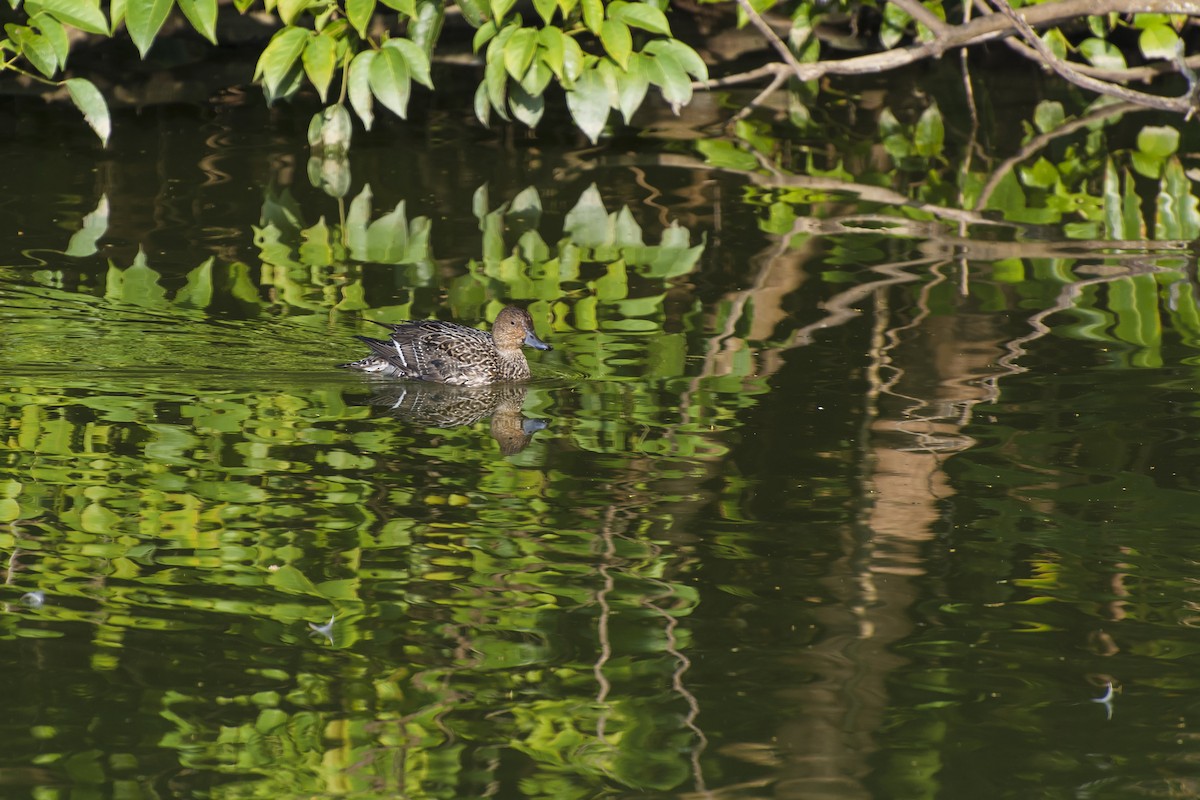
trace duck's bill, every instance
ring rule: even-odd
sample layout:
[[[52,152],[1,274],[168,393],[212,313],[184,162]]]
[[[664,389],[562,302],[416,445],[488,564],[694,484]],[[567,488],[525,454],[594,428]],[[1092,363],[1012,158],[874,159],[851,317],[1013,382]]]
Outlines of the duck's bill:
[[[549,351],[553,349],[551,345],[538,338],[533,332],[528,332],[524,340],[524,344],[532,348],[545,351]]]

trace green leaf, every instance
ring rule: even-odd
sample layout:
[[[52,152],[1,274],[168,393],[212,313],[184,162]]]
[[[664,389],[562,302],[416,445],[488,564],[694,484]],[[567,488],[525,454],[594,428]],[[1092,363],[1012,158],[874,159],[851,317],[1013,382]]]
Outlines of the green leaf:
[[[345,7],[347,19],[361,38],[366,38],[367,27],[376,8],[376,0],[346,0]]]
[[[57,72],[58,66],[58,59],[52,44],[47,38],[35,32],[31,28],[9,24],[5,26],[6,32],[22,53],[36,69],[48,78],[53,76]]]
[[[303,52],[310,32],[304,28],[286,27],[277,32],[272,38],[258,60],[254,74],[255,81],[261,77],[269,92],[274,93],[276,88],[283,82],[286,75],[293,68]]]
[[[594,145],[596,143],[606,124],[610,109],[608,86],[596,70],[587,70],[579,76],[571,90],[565,94],[569,111],[576,124]]]
[[[472,39],[472,53],[478,53],[481,48],[497,34],[498,30],[494,22],[489,21],[478,28]]]
[[[516,0],[489,0],[489,4],[492,12],[492,18],[498,25],[503,24],[504,19],[507,14],[512,8]]]
[[[302,57],[303,67],[310,81],[317,90],[323,103],[327,101],[327,90],[332,79],[336,58],[336,42],[332,37],[322,34],[317,34],[308,38]]]
[[[626,123],[630,124],[633,116],[644,100],[649,84],[649,66],[650,58],[641,53],[634,53],[630,61],[626,73],[618,83],[618,107]]]
[[[882,23],[880,27],[879,39],[884,48],[889,49],[895,47],[904,37],[913,21],[911,16],[899,6],[893,3],[887,3],[884,9]]]
[[[388,7],[398,11],[411,19],[416,16],[416,0],[381,0],[382,3]]]
[[[497,49],[502,40],[498,37],[489,46],[484,76],[487,92],[492,108],[505,120],[510,119],[507,110],[507,72],[504,65],[503,48]]]
[[[530,66],[524,77],[520,80],[520,84],[524,91],[533,96],[539,96],[543,94],[553,76],[549,67],[542,60],[535,60]]]
[[[567,89],[584,71],[584,53],[577,40],[570,36],[563,36],[563,77],[564,85]]]
[[[457,4],[464,17],[471,26],[475,28],[479,28],[489,21],[489,9],[488,5],[480,0],[458,0]]]
[[[935,102],[927,108],[918,119],[914,135],[914,143],[919,154],[927,157],[937,155],[942,151],[944,143],[944,120]]]
[[[649,82],[659,86],[664,98],[668,103],[675,114],[679,114],[681,107],[690,102],[692,95],[691,82],[683,65],[669,52],[661,52],[654,55],[647,65],[647,75]],[[651,49],[648,45],[645,52]]]
[[[510,107],[515,118],[530,128],[535,128],[544,113],[544,98],[540,95],[533,95],[526,91],[521,84],[513,85],[510,92]]]
[[[604,17],[604,8],[602,0],[581,0],[583,23],[594,35],[599,36]]]
[[[1043,41],[1054,55],[1061,60],[1065,60],[1068,54],[1069,44],[1065,36],[1058,27],[1047,30],[1041,37]]]
[[[143,59],[152,45],[159,30],[173,6],[173,0],[127,0],[125,14],[126,26],[130,36]]]
[[[558,6],[556,0],[533,0],[534,4],[535,10],[546,26],[550,26],[555,12]]]
[[[277,0],[277,9],[280,17],[286,25],[291,25],[302,12],[309,8],[311,4],[310,0]]]
[[[217,0],[177,0],[178,6],[194,29],[213,44],[217,44],[217,40],[215,28],[217,17]]]
[[[109,24],[100,8],[98,0],[41,0],[41,7],[57,19],[67,24],[86,32],[104,35],[109,35]]]
[[[69,53],[70,45],[68,36],[62,24],[58,20],[47,14],[41,14],[36,19],[36,25],[52,48],[58,68],[65,67]]]
[[[1059,171],[1044,157],[1038,159],[1031,168],[1021,170],[1024,184],[1034,188],[1051,189],[1059,180]]]
[[[474,109],[477,119],[486,127],[490,127],[490,116],[491,106],[488,96],[486,80],[481,80],[474,95],[473,102]]]
[[[504,45],[503,55],[505,67],[509,75],[516,81],[520,81],[527,71],[537,49],[538,35],[534,29],[521,27],[513,32]]]
[[[1145,58],[1174,59],[1182,43],[1175,31],[1167,25],[1159,23],[1151,25],[1143,29],[1139,36],[1138,43],[1140,49]]]
[[[538,31],[539,49],[539,57],[551,70],[561,82],[564,76],[564,44],[565,35],[556,27],[545,27]]]
[[[411,88],[410,70],[405,58],[397,48],[385,46],[378,51],[370,66],[369,77],[370,88],[375,97],[386,107],[403,119],[406,117]],[[386,44],[391,44],[394,40],[389,40]]]
[[[407,38],[397,37],[386,41],[381,51],[393,50],[401,54],[410,74],[412,79],[428,88],[433,89],[429,58],[422,47]]]
[[[443,2],[432,2],[432,0],[423,0],[418,4],[416,19],[409,25],[409,37],[424,53],[427,72],[434,48],[440,36],[444,20],[445,6]],[[416,73],[415,65],[410,62],[409,67]],[[428,85],[432,89],[432,81]]]
[[[690,74],[698,81],[708,81],[708,69],[702,58],[690,47],[682,42],[673,40],[655,40],[647,44],[643,51],[657,56],[664,54],[669,54],[678,61],[686,72]]]
[[[642,2],[621,2],[617,0],[609,5],[608,10],[609,17],[620,21],[631,27],[639,28],[658,35],[667,36],[671,35],[669,24],[664,13],[658,7]]]
[[[328,107],[315,114],[310,122],[308,137],[309,145],[316,151],[321,151],[324,157],[348,151],[352,136],[353,128],[349,113],[343,105],[339,103]]]
[[[1139,132],[1137,138],[1137,146],[1139,151],[1156,158],[1163,159],[1177,152],[1180,139],[1180,132],[1175,127],[1159,126],[1145,126]]]
[[[373,121],[373,99],[369,83],[369,79],[371,64],[376,55],[376,51],[368,50],[361,52],[355,56],[351,63],[348,78],[348,93],[351,104],[356,113],[363,122],[365,129],[370,131]]]
[[[632,39],[629,28],[624,22],[612,19],[605,19],[601,26],[600,38],[605,50],[610,56],[623,70],[627,69],[632,49]]]
[[[103,96],[99,91],[89,80],[82,78],[71,78],[64,82],[73,103],[82,112],[87,123],[106,146],[111,133],[111,120],[108,108]]]
[[[1079,51],[1093,66],[1105,69],[1122,70],[1126,68],[1126,62],[1120,51],[1116,46],[1105,40],[1096,38],[1088,38],[1079,44]]]
[[[1034,114],[1034,122],[1039,132],[1046,133],[1057,128],[1062,125],[1065,119],[1064,109],[1061,103],[1057,101],[1043,100],[1036,106]]]

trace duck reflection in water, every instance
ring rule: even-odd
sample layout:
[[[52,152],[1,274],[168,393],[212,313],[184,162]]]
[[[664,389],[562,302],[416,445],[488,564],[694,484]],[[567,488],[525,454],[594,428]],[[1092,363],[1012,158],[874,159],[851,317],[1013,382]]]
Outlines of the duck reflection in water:
[[[469,425],[490,416],[490,430],[503,455],[513,455],[522,451],[530,442],[534,434],[548,426],[548,420],[524,417],[522,408],[528,389],[520,384],[501,384],[477,387],[461,387],[431,383],[389,383],[374,385],[375,392],[369,401],[371,405],[387,409],[391,415],[424,427],[452,428]]]

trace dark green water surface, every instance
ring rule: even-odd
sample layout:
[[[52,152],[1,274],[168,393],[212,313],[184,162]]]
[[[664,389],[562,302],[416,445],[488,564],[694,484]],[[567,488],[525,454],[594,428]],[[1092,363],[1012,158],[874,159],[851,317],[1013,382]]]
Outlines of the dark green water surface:
[[[1195,796],[1200,790],[1200,420],[1194,260],[1185,247],[1123,252],[1006,231],[821,228],[822,221],[880,210],[851,196],[764,189],[676,137],[616,140],[585,150],[547,138],[501,138],[436,114],[409,130],[397,123],[358,140],[348,162],[309,165],[302,134],[309,112],[262,109],[257,94],[197,108],[164,107],[119,115],[113,148],[102,153],[74,121],[10,100],[0,233],[0,669],[7,685],[0,725],[0,796],[41,798],[595,798],[1106,798]],[[531,353],[536,379],[529,387],[471,393],[375,382],[334,367],[365,354],[354,338],[383,321],[436,317],[484,325],[507,302],[528,307],[553,353]],[[338,199],[313,184],[320,170],[344,189]]]

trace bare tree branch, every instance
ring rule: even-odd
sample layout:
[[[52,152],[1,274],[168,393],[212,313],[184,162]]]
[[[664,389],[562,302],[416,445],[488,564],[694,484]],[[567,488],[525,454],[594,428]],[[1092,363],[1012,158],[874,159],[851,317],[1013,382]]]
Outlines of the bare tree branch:
[[[1082,74],[1052,52],[1023,17],[1017,14],[1006,0],[989,0],[995,7],[1014,24],[1022,37],[1055,72],[1069,82],[1099,94],[1115,97],[1128,102],[1134,102],[1152,108],[1183,113],[1189,117],[1195,110],[1191,96],[1169,97],[1149,94],[1104,81]]]
[[[746,72],[692,84],[697,89],[708,89],[751,82],[770,77],[773,81],[782,71],[806,81],[834,74],[847,75],[883,72],[931,58],[939,57],[948,50],[972,46],[1020,33],[1022,24],[1029,29],[1045,28],[1086,16],[1113,13],[1161,13],[1200,16],[1200,4],[1193,0],[1059,0],[1022,8],[1022,20],[995,11],[956,25],[944,23],[934,39],[905,47],[839,60],[799,63],[786,45],[749,6],[749,0],[737,0],[742,8],[747,10],[751,20],[783,58],[783,63],[776,62]],[[1169,98],[1136,92],[1132,97],[1121,97],[1136,102],[1145,102],[1159,108],[1186,113],[1192,107],[1188,98]],[[1148,80],[1158,74],[1180,70],[1180,63],[1165,63],[1126,71],[1129,80]],[[1096,76],[1097,83],[1083,87],[1109,95],[1112,85],[1098,79],[1099,74],[1094,69],[1070,66],[1077,77]],[[1189,67],[1200,66],[1200,56],[1182,62]],[[914,3],[900,0],[901,7],[908,11]]]

